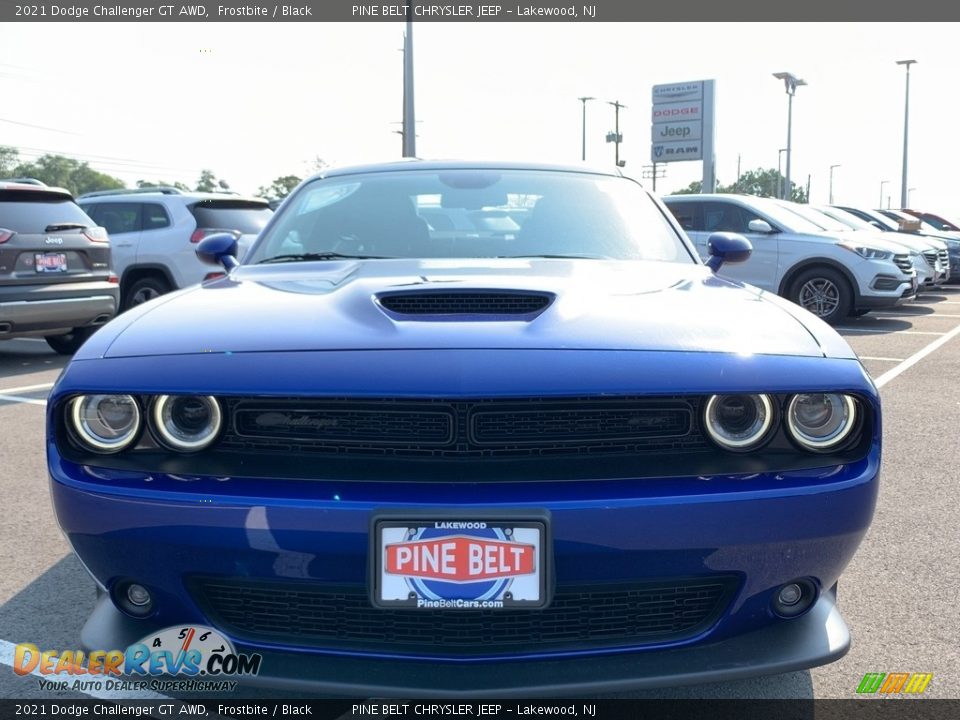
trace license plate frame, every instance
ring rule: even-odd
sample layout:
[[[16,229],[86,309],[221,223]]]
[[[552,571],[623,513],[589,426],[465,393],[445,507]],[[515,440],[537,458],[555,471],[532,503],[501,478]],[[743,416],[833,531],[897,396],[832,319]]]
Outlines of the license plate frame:
[[[68,272],[67,257],[66,253],[34,253],[34,263],[35,271],[40,274]]]
[[[382,609],[419,611],[542,610],[551,604],[553,583],[552,548],[549,513],[514,512],[501,510],[491,513],[463,510],[448,512],[420,512],[407,510],[396,513],[379,512],[372,516],[369,545],[369,595],[373,606]],[[398,556],[407,549],[423,558],[423,571],[412,566],[409,555],[403,555],[402,568],[411,572],[398,572]],[[448,571],[455,569],[460,575],[437,573],[438,568]],[[477,556],[477,546],[482,547],[482,556]],[[438,545],[445,545],[441,554]],[[478,571],[480,576],[468,574]]]

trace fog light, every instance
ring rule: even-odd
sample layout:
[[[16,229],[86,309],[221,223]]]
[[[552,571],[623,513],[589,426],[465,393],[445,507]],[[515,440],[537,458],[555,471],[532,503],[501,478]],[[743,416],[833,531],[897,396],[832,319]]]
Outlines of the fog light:
[[[134,618],[146,618],[154,612],[154,600],[152,595],[146,587],[136,582],[122,581],[113,586],[111,596],[114,605],[122,612]]]
[[[149,605],[151,601],[151,596],[147,589],[141,585],[134,583],[128,586],[126,593],[128,599],[134,606],[143,607]]]
[[[802,589],[795,582],[782,587],[777,598],[782,605],[788,606],[792,606],[799,602],[802,596]],[[131,590],[134,587],[140,587],[138,586],[131,586]]]
[[[773,612],[782,618],[793,618],[803,614],[812,606],[817,598],[817,586],[810,579],[796,579],[779,587],[775,592],[772,603]]]

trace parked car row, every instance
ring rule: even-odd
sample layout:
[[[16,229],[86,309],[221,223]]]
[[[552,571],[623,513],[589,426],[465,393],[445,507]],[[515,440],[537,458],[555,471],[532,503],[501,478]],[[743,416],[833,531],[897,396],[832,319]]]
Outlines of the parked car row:
[[[868,211],[846,207],[820,207],[746,195],[673,195],[662,199],[689,236],[704,261],[709,257],[709,238],[715,232],[733,232],[745,236],[754,246],[749,262],[725,266],[722,274],[790,299],[829,323],[835,324],[850,316],[860,316],[876,309],[890,308],[916,296],[920,291],[936,287],[960,276],[960,232],[939,230],[916,219],[913,215],[894,211]]]
[[[273,214],[266,200],[214,193],[185,192],[167,187],[95,192],[80,196],[76,201],[66,189],[50,187],[33,178],[0,179],[0,339],[34,336],[43,337],[57,353],[72,354],[99,327],[120,312],[175,289],[184,288],[223,273],[211,273],[196,257],[195,248],[209,234],[227,232],[235,236],[242,254]]]

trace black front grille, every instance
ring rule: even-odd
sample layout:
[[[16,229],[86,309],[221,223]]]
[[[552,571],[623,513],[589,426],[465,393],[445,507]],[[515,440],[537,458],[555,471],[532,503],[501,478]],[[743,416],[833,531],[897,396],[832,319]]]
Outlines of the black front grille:
[[[434,654],[456,656],[633,646],[679,640],[695,636],[710,627],[728,605],[737,586],[737,579],[727,576],[634,584],[558,588],[550,606],[542,610],[383,610],[372,607],[364,588],[333,588],[320,584],[252,581],[244,579],[195,578],[188,581],[190,592],[214,625],[243,641],[287,642],[298,646],[340,650],[386,651],[409,654]]]
[[[908,254],[896,254],[894,257],[894,263],[902,270],[907,273],[909,273],[913,267],[913,265]]]
[[[357,456],[424,458],[535,457],[552,456],[639,455],[667,452],[695,452],[710,449],[698,425],[699,398],[595,398],[452,401],[444,400],[417,401],[283,398],[272,400],[227,400],[231,423],[217,447],[226,451],[300,453]]]
[[[938,252],[935,250],[931,250],[929,251],[924,251],[923,255],[926,260],[932,269],[933,268],[938,258]]]
[[[419,293],[411,292],[379,296],[379,302],[384,308],[398,315],[490,315],[495,316],[528,315],[542,311],[550,304],[551,296],[543,294],[486,292],[441,292]]]

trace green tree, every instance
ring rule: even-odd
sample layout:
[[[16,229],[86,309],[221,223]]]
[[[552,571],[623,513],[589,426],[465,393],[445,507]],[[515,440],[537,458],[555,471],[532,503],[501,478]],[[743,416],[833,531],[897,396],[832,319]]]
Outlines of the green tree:
[[[702,190],[702,181],[693,181],[685,188],[675,191],[671,194],[677,195],[692,194],[701,194]]]
[[[218,186],[218,182],[215,173],[211,170],[205,169],[201,171],[202,172],[195,188],[196,191],[203,192],[214,192]]]
[[[13,147],[0,145],[0,177],[8,177],[13,175],[16,167],[19,165],[19,154],[17,149]]]
[[[61,155],[48,154],[42,156],[35,161],[17,165],[13,175],[36,178],[48,185],[67,188],[74,196],[98,190],[119,189],[125,187],[125,183],[117,178],[95,170],[87,163]]]
[[[301,182],[301,178],[293,175],[288,175],[275,178],[270,185],[260,187],[257,194],[271,200],[277,200],[285,198]]]

